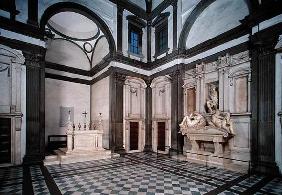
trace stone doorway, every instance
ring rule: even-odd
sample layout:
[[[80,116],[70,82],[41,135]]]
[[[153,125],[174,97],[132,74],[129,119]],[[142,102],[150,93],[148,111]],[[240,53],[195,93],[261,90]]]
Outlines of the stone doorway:
[[[137,122],[130,122],[130,150],[138,150],[138,148],[139,142],[138,144],[139,136],[139,123]]]
[[[7,163],[11,163],[11,119],[9,118],[0,118],[0,156],[1,156],[0,160],[0,164]]]
[[[165,124],[166,126],[165,122],[158,122],[158,150],[165,151]]]

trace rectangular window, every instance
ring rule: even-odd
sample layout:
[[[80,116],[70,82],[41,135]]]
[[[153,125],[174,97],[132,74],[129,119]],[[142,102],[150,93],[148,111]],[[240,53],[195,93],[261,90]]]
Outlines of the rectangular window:
[[[138,48],[139,37],[137,33],[133,31],[131,31],[130,38],[131,42],[130,40],[130,52],[137,54],[139,54],[139,46]]]
[[[156,30],[156,54],[159,55],[167,51],[168,49],[168,27],[167,22],[164,22],[164,23],[157,27]]]
[[[132,25],[130,25],[129,28],[129,50],[131,53],[138,54],[138,55],[141,54],[142,50],[142,29],[140,29]]]

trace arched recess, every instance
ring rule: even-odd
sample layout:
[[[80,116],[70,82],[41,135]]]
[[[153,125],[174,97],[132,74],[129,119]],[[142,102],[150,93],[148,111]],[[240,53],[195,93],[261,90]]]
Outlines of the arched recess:
[[[186,42],[189,34],[192,28],[192,27],[198,18],[212,3],[216,2],[216,0],[202,0],[197,4],[186,20],[183,26],[179,39],[179,43],[178,45],[179,49],[186,49]],[[249,12],[251,12],[252,9],[253,11],[253,4],[248,0],[244,0],[248,7]]]
[[[43,32],[45,29],[45,27],[49,19],[54,15],[58,13],[66,11],[75,12],[81,14],[85,16],[97,24],[97,26],[101,29],[105,36],[109,44],[109,47],[110,55],[114,55],[116,51],[116,48],[114,39],[109,28],[106,24],[99,16],[89,9],[77,3],[71,2],[60,2],[55,4],[54,4],[47,8],[43,14],[40,21],[40,28]]]
[[[144,150],[145,142],[145,101],[146,93],[145,91],[147,86],[144,80],[140,78],[127,76],[124,85],[124,91],[123,104],[124,108],[123,119],[124,128],[123,129],[123,143],[125,147],[126,152],[132,152],[137,151],[141,152]]]
[[[87,55],[84,51],[79,45],[74,42],[70,40],[60,38],[56,38],[51,41],[48,45],[48,46],[45,58],[46,61],[64,65],[75,68],[86,70],[90,70],[90,60]]]
[[[154,78],[150,87],[152,88],[152,148],[154,152],[158,152],[167,153],[169,152],[169,148],[171,145],[171,77],[167,76],[159,76],[161,77]]]

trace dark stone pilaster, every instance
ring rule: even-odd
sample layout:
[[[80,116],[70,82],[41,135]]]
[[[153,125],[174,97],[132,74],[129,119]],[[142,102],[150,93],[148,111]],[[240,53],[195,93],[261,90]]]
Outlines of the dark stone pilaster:
[[[146,13],[151,13],[152,11],[152,0],[145,0],[146,4]]]
[[[146,91],[146,101],[145,110],[146,114],[145,119],[145,146],[144,150],[145,152],[149,152],[152,151],[152,88],[150,87],[151,83],[151,80],[147,80],[146,82],[147,86]]]
[[[278,173],[278,168],[275,161],[275,55],[276,53],[274,49],[275,42],[279,38],[270,33],[270,37],[262,35],[260,40],[257,35],[252,37],[251,64],[252,75],[251,96],[252,117],[251,121],[252,149],[251,158],[253,171],[269,174],[274,174]]]
[[[147,61],[150,62],[151,62],[151,36],[152,22],[153,21],[149,20],[147,22]]]
[[[123,153],[124,152],[123,141],[123,88],[126,77],[125,75],[118,73],[113,71],[110,77],[111,86],[110,87],[110,132],[111,136],[110,147],[113,152]]]
[[[178,133],[180,129],[179,126],[183,118],[183,89],[182,91],[183,79],[182,77],[183,71],[179,68],[176,70],[170,75],[172,79],[171,80],[171,108],[171,151],[174,152],[181,153],[183,152],[183,148],[184,140],[182,134]]]
[[[122,40],[123,36],[123,14],[124,8],[119,5],[117,5],[117,51],[118,53],[122,53],[122,44],[123,38]]]
[[[177,48],[177,0],[172,3],[173,9],[173,50],[176,50]]]
[[[30,25],[38,26],[38,0],[28,0],[28,19],[27,23],[32,24]]]
[[[24,163],[27,164],[31,163],[40,162],[44,159],[45,155],[45,71],[44,54],[36,54],[32,53],[24,52],[26,67],[26,154],[24,158]]]

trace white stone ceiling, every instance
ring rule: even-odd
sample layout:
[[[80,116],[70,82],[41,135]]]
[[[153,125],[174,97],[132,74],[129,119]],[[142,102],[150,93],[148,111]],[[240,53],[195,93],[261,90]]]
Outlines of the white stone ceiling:
[[[96,35],[98,31],[98,27],[97,26],[93,21],[82,15],[74,12],[61,12],[51,17],[48,23],[53,29],[69,37],[71,37],[77,39],[88,39],[92,38]]]
[[[52,16],[49,20],[46,28],[49,29],[54,36],[48,40],[46,56],[45,55],[46,61],[71,67],[85,70],[89,70],[103,60],[103,59],[109,52],[109,45],[107,40],[103,33],[99,28],[95,22],[85,16],[78,13],[72,12],[61,12]]]

